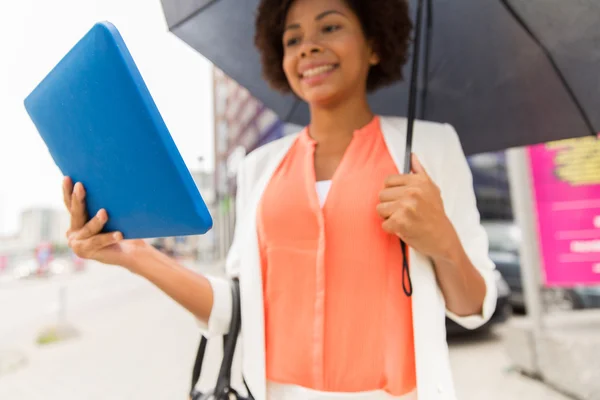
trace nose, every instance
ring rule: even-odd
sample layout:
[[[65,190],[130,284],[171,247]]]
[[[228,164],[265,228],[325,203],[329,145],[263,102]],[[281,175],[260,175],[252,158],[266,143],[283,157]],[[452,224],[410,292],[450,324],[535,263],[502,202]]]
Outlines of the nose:
[[[318,54],[322,52],[322,48],[318,45],[315,43],[305,43],[303,47],[301,53],[301,57],[304,58],[308,57],[312,55]]]

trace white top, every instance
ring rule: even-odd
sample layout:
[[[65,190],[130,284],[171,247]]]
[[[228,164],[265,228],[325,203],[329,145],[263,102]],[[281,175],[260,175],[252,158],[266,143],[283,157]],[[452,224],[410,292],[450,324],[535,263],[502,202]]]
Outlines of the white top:
[[[321,208],[324,204],[328,194],[331,187],[331,180],[326,180],[324,181],[320,181],[316,182],[316,188],[317,194],[319,198]]]
[[[280,384],[272,382],[267,382],[267,396],[268,400],[417,400],[416,392],[399,397],[393,396],[382,390],[364,392],[352,393],[324,392],[305,388],[300,386],[285,384]],[[331,187],[331,180],[325,180],[316,182],[316,190],[321,207],[323,207]]]

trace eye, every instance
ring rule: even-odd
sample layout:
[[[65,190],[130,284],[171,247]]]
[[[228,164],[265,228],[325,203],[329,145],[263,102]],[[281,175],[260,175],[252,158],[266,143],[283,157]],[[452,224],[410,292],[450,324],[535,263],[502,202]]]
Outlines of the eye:
[[[322,28],[324,29],[322,29],[324,33],[331,33],[336,31],[340,29],[341,27],[338,25],[327,25]]]
[[[290,47],[295,45],[299,43],[299,38],[290,38],[286,40],[285,39],[285,43],[286,47]]]

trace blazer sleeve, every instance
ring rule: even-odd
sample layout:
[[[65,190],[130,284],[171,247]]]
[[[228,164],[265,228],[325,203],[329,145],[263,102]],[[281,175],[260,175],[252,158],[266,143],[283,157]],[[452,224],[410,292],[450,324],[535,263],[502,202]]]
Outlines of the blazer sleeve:
[[[497,299],[497,292],[494,263],[489,257],[489,245],[487,233],[481,224],[474,191],[472,174],[457,134],[453,127],[446,123],[444,136],[446,145],[445,153],[447,161],[444,166],[444,174],[442,180],[445,206],[447,214],[453,225],[470,260],[483,277],[486,285],[486,291],[481,314],[461,317],[446,309],[446,315],[460,325],[468,329],[475,329],[486,323],[495,311]]]
[[[236,220],[233,240],[228,253],[225,264],[226,277],[207,276],[213,291],[213,304],[208,323],[202,321],[198,321],[204,336],[208,338],[227,334],[230,328],[232,309],[231,279],[239,276],[240,262],[241,259],[239,250],[241,239],[240,237],[241,233],[240,225],[243,218],[246,196],[248,195],[246,177],[246,160],[244,160],[237,172],[237,191],[235,203],[236,215]]]

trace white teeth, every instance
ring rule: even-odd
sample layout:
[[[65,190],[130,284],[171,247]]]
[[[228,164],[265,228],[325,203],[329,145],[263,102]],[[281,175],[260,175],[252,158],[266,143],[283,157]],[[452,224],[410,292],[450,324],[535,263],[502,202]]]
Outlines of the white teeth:
[[[327,72],[333,69],[335,65],[324,65],[326,66],[322,66],[310,69],[306,71],[302,74],[305,78],[309,77],[313,77],[320,74]]]

